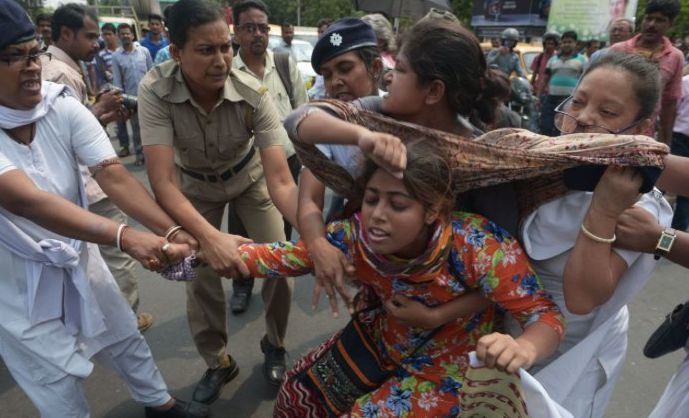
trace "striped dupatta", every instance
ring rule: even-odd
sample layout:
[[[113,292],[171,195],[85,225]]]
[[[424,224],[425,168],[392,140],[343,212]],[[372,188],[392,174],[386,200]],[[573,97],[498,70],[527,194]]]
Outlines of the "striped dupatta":
[[[312,103],[344,120],[367,128],[371,130],[396,135],[407,145],[422,141],[429,141],[441,148],[449,157],[452,173],[452,187],[456,193],[507,183],[514,182],[519,201],[520,215],[524,216],[536,207],[565,193],[568,189],[565,183],[565,172],[578,167],[611,165],[650,168],[651,186],[664,166],[663,160],[670,150],[666,145],[642,135],[584,134],[573,134],[556,137],[543,136],[523,129],[507,128],[489,132],[479,137],[472,139],[396,120],[377,113],[360,109],[349,103],[331,100]],[[362,193],[355,179],[343,168],[323,155],[316,147],[293,138],[295,148],[302,163],[312,171],[315,176],[329,188],[351,200],[357,201]]]

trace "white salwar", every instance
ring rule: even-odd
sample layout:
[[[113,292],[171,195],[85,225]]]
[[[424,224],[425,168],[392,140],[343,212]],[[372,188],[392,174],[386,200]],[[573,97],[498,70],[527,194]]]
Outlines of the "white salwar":
[[[94,244],[86,244],[57,235],[24,218],[0,208],[0,316],[0,355],[15,379],[39,410],[42,417],[89,417],[88,407],[80,382],[92,372],[93,365],[89,359],[94,356],[118,372],[127,383],[132,397],[146,406],[160,406],[170,400],[167,388],[152,358],[149,347],[137,329],[136,319]],[[11,139],[4,131],[0,131],[0,176],[18,168],[29,176],[39,189],[59,195],[82,207],[87,206],[77,160],[91,166],[117,156],[102,128],[90,112],[74,98],[64,93],[50,94],[65,87],[44,81],[43,102],[32,111],[17,111],[0,106],[0,126],[6,129],[33,121],[37,124],[34,139],[30,145],[19,144]]]
[[[567,310],[564,297],[562,278],[567,260],[576,240],[582,223],[590,205],[592,192],[571,192],[564,196],[541,206],[526,218],[521,231],[525,250],[544,287],[561,309],[566,319],[567,330],[557,351],[551,358],[534,366],[530,371],[545,388],[552,399],[578,418],[602,418],[617,380],[623,367],[627,344],[628,316],[627,305],[646,284],[655,269],[656,263],[652,255],[614,249],[627,263],[628,268],[619,281],[613,296],[605,303],[586,315],[575,315]],[[636,205],[648,210],[663,226],[670,225],[673,211],[658,190],[643,195]]]

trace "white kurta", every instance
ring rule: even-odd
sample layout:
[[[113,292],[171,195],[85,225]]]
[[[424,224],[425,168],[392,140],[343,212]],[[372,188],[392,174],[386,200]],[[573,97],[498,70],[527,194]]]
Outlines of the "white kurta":
[[[567,329],[559,348],[551,358],[530,370],[548,391],[551,397],[578,418],[599,417],[603,416],[616,381],[622,369],[626,353],[628,321],[627,303],[643,288],[653,273],[656,263],[652,256],[615,249],[616,253],[626,261],[628,267],[611,299],[587,315],[575,315],[567,310],[564,298],[562,277],[567,260],[590,204],[592,192],[570,192],[565,196],[541,206],[525,220],[522,230],[524,247],[537,274],[565,316]],[[644,195],[637,204],[650,212],[661,225],[669,225],[672,217],[672,210],[659,191],[655,190]]]
[[[82,333],[71,334],[61,319],[49,320],[33,324],[28,314],[27,261],[0,245],[0,329],[0,354],[8,364],[20,364],[36,383],[48,384],[57,381],[68,375],[87,377],[93,368],[89,358],[104,347],[123,340],[137,333],[135,317],[122,297],[116,283],[102,259],[96,245],[87,244],[81,254],[78,265],[86,271],[91,292],[86,296],[95,299],[87,302],[99,306],[105,322],[106,330],[93,338],[85,338]],[[0,175],[14,169],[21,169],[30,177],[38,188],[61,196],[83,207],[85,202],[80,202],[80,177],[77,159],[90,166],[117,157],[105,133],[94,117],[73,97],[64,95],[57,98],[52,109],[36,123],[35,140],[28,146],[17,143],[0,130]],[[30,221],[0,208],[0,212],[34,240],[52,239],[70,242],[65,238],[46,230]],[[55,273],[55,280],[65,280],[65,274]],[[60,299],[60,294],[45,296]]]

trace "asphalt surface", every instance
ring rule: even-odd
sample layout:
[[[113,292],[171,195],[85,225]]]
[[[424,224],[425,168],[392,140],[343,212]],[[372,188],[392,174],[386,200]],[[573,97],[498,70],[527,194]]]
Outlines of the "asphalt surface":
[[[643,358],[642,348],[646,340],[668,311],[677,304],[689,298],[689,271],[662,260],[653,279],[631,306],[630,340],[627,362],[606,416],[610,418],[647,417],[684,354],[676,352],[656,360]],[[191,339],[186,321],[184,284],[169,282],[137,266],[141,299],[140,310],[152,313],[155,321],[152,327],[144,334],[173,396],[183,399],[190,399],[194,386],[205,370],[205,365],[197,353]],[[240,367],[240,374],[225,387],[219,400],[212,405],[213,417],[270,417],[276,390],[264,381],[261,372],[263,356],[258,345],[264,331],[260,291],[260,280],[257,281],[248,311],[237,316],[228,313],[229,346]],[[291,363],[346,323],[345,315],[338,319],[333,318],[324,299],[314,312],[311,308],[311,292],[313,280],[309,275],[295,279],[295,288],[287,338],[287,347]],[[114,372],[97,365],[93,374],[85,381],[84,386],[93,417],[122,418],[144,417],[143,408],[130,399],[126,387]],[[39,414],[0,361],[0,418],[35,417]],[[133,156],[124,160],[138,178],[145,180],[144,169],[131,166]],[[225,284],[226,298],[231,298],[231,284],[228,280]]]

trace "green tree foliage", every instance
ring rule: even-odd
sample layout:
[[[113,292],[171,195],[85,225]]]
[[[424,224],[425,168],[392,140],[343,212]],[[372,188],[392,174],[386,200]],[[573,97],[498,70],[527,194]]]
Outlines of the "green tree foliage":
[[[301,21],[303,26],[315,26],[319,19],[324,18],[330,18],[334,20],[348,16],[360,16],[365,13],[354,9],[354,1],[350,0],[301,0]],[[297,0],[264,0],[270,10],[270,19],[272,23],[279,23],[287,21],[297,24]],[[451,3],[453,11],[463,23],[470,25],[473,0],[452,0]]]
[[[452,0],[451,4],[453,12],[460,20],[465,26],[470,27],[471,19],[472,15],[473,1],[471,0]]]
[[[363,14],[355,10],[353,1],[349,0],[301,0],[301,26],[315,26],[320,18],[329,18],[334,20],[348,16],[359,16]],[[270,19],[272,23],[290,22],[296,25],[297,21],[297,10],[298,2],[295,0],[263,0],[268,5],[270,12]]]

